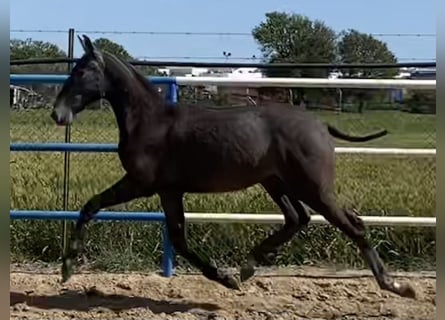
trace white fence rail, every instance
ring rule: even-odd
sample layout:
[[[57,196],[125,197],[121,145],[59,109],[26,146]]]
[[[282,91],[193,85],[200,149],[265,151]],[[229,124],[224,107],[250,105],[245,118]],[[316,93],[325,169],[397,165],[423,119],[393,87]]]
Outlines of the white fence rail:
[[[334,152],[341,154],[363,154],[386,155],[423,155],[436,156],[436,149],[431,148],[431,149],[402,148],[382,148],[360,147],[336,147]]]
[[[178,85],[194,85],[192,86],[203,85],[234,86],[243,87],[295,87],[318,88],[350,88],[383,89],[411,89],[432,90],[436,89],[436,80],[410,80],[404,79],[400,80],[392,79],[339,79],[317,78],[263,78],[241,79],[214,77],[175,77],[176,81]]]
[[[185,213],[186,221],[192,223],[247,223],[270,224],[280,224],[284,223],[284,216],[280,214],[241,213],[196,213],[188,212]],[[365,224],[375,226],[401,226],[424,227],[436,227],[436,217],[419,217],[397,216],[360,216],[363,220]],[[320,215],[311,215],[311,223],[320,224],[330,224]]]

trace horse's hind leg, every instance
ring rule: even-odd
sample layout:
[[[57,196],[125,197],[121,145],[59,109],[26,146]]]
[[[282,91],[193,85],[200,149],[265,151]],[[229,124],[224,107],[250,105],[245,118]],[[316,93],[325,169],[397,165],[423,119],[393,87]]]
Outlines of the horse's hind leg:
[[[201,271],[206,278],[217,282],[230,289],[239,289],[238,281],[235,278],[228,274],[211,265],[209,261],[202,258],[188,248],[185,235],[185,219],[183,205],[183,194],[181,193],[171,192],[173,193],[164,193],[160,194],[161,204],[164,210],[165,214],[167,228],[170,239],[176,252],[182,256]]]
[[[332,224],[338,228],[352,240],[357,244],[365,260],[371,269],[381,289],[390,291],[404,297],[415,298],[415,290],[408,284],[400,284],[393,279],[387,272],[377,252],[365,238],[365,227],[362,220],[354,212],[344,209],[340,209],[336,206],[332,192],[321,192],[315,196],[313,195],[307,199],[303,200],[314,210],[321,214]]]
[[[270,260],[271,259],[267,257],[275,254],[281,246],[290,241],[295,234],[309,223],[310,219],[310,215],[298,200],[292,196],[285,184],[277,177],[271,177],[261,183],[273,200],[280,208],[284,215],[285,221],[283,226],[254,247],[248,255],[246,264],[241,269],[240,275],[241,281],[246,281],[254,275],[254,268],[258,262]]]

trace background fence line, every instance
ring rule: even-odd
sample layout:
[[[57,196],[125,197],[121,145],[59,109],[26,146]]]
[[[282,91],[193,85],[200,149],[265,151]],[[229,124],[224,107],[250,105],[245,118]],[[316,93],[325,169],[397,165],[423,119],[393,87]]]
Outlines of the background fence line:
[[[185,85],[193,85],[191,86],[204,85],[233,86],[248,87],[284,87],[288,88],[292,87],[311,88],[333,88],[388,89],[407,89],[432,90],[436,88],[436,80],[414,80],[405,79],[401,80],[385,79],[344,79],[340,78],[336,79],[320,78],[267,78],[243,79],[238,79],[215,77],[180,77],[146,76],[147,79],[154,84]],[[23,84],[40,83],[63,84],[69,75],[46,74],[10,74],[10,84]]]
[[[93,152],[118,152],[118,144],[100,143],[10,143],[10,151],[35,152]],[[360,147],[335,147],[335,152],[341,154],[363,154],[386,155],[423,155],[421,156],[430,155],[436,155],[436,149],[430,148],[429,149],[423,148],[382,148]]]
[[[271,224],[281,224],[285,222],[283,214],[231,213],[209,213],[185,212],[186,223],[248,223]],[[398,216],[360,216],[366,225],[373,226],[394,226],[427,227],[436,227],[436,217],[420,217]],[[152,222],[165,222],[165,215],[161,212],[112,211],[102,210],[93,217],[93,221],[129,221]],[[77,220],[80,214],[79,211],[58,211],[36,210],[10,210],[10,219],[52,220],[59,220],[63,219],[72,220]],[[322,215],[311,215],[311,224],[330,224]]]
[[[174,61],[144,60],[131,60],[127,62],[135,66],[180,67],[224,68],[248,68],[271,69],[305,69],[318,68],[339,69],[346,68],[350,69],[359,68],[376,68],[380,69],[385,68],[401,68],[406,67],[427,68],[436,67],[436,62],[415,62],[388,64],[389,63],[368,63],[354,64],[344,63],[340,64],[318,63],[236,63],[228,61],[223,63],[219,62],[195,62],[191,61],[183,62]],[[12,60],[10,61],[10,65],[23,65],[44,64],[67,63],[74,63],[78,61],[78,58],[32,58],[34,59]]]
[[[329,86],[339,88],[343,87],[356,88],[376,88],[380,86],[387,88],[397,88],[434,89],[436,85],[436,80],[391,80],[361,79],[306,79],[278,78],[272,79],[268,78],[251,80],[239,80],[214,78],[162,77],[146,77],[155,84],[168,84],[169,89],[167,99],[173,103],[177,102],[177,85],[182,84],[198,85],[207,84],[243,85],[289,87],[324,87]],[[116,152],[116,144],[66,143],[11,143],[10,151],[90,152]],[[225,223],[230,222],[283,223],[283,215],[248,214],[210,213],[187,213],[188,220],[195,222],[212,222]],[[366,224],[373,225],[398,225],[419,227],[423,226],[434,227],[436,223],[436,217],[390,217],[362,216]],[[77,219],[79,212],[36,210],[11,210],[10,215],[11,219],[56,219],[67,220]],[[95,220],[112,220],[116,221],[131,220],[164,222],[164,215],[159,212],[123,212],[101,211]],[[436,155],[436,149],[367,148],[336,148],[336,152],[343,153],[366,153],[371,154]],[[63,83],[67,77],[66,75],[50,75],[10,74],[10,83],[19,84],[42,83]],[[173,248],[168,238],[166,229],[164,225],[163,232],[163,275],[169,277],[173,272]],[[316,215],[312,217],[313,223],[322,224],[327,222],[320,216]]]

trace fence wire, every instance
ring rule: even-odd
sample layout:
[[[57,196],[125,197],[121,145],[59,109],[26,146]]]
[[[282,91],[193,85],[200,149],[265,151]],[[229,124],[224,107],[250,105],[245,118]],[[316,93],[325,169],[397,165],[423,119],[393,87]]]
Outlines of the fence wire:
[[[248,105],[265,105],[272,108],[278,104],[292,104],[296,108],[304,108],[324,121],[350,134],[364,134],[385,128],[390,132],[388,136],[358,145],[335,140],[336,146],[358,146],[408,148],[436,148],[435,115],[435,92],[404,92],[404,103],[395,102],[393,91],[350,90],[341,94],[339,90],[307,90],[300,101],[295,97],[301,94],[286,90],[232,88],[221,90],[214,87],[183,87],[179,89],[179,103],[215,106],[230,105],[236,107]],[[364,215],[388,215],[435,216],[435,158],[428,156],[337,155],[337,174],[336,189],[339,203],[356,209]],[[97,268],[109,270],[155,270],[160,267],[162,252],[160,224],[122,223],[92,223],[88,228],[86,249],[83,259]],[[63,153],[27,153],[13,152],[11,156],[11,209],[62,210]],[[249,251],[279,225],[191,223],[187,225],[187,242],[192,250],[224,267],[238,267],[243,264]],[[56,95],[61,86],[39,85],[19,88],[10,109],[11,127],[10,134],[11,142],[64,142],[65,131],[55,126],[49,115]],[[355,246],[331,226],[311,226],[279,251],[272,263],[281,266],[292,266],[316,264],[345,265],[355,267],[363,266]],[[435,231],[430,229],[377,227],[370,230],[370,236],[383,258],[395,268],[435,268]],[[124,174],[117,154],[74,154],[70,155],[69,195],[68,210],[78,210],[90,197],[108,187]],[[13,260],[27,259],[59,262],[62,236],[60,222],[36,221],[12,221],[11,226],[11,253]],[[243,191],[220,194],[186,195],[184,202],[187,212],[278,212],[278,208],[261,187],[254,186]],[[105,100],[91,106],[81,114],[71,128],[71,142],[114,143],[118,142],[118,129],[112,112]],[[162,211],[158,196],[109,208],[113,210],[148,211]],[[176,257],[177,271],[189,272],[197,270],[181,257]],[[34,68],[34,73],[44,73],[44,66]],[[66,66],[59,71],[53,66],[52,72],[64,72]],[[167,88],[161,87],[162,94]]]

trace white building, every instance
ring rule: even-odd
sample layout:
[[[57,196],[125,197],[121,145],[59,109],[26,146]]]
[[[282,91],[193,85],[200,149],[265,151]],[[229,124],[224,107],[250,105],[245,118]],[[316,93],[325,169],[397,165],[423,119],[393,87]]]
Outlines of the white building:
[[[263,73],[257,68],[240,68],[232,70],[229,74],[228,72],[227,76],[228,78],[239,79],[243,79],[260,78],[264,77]]]

